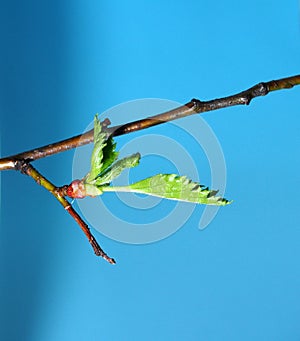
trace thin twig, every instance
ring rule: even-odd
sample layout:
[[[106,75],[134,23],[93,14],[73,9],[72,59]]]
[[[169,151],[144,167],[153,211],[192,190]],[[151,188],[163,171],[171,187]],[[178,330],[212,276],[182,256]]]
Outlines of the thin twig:
[[[95,254],[102,257],[110,263],[115,265],[115,260],[107,255],[100,246],[92,234],[88,226],[77,213],[72,206],[65,198],[61,193],[60,189],[58,188],[48,180],[40,173],[29,163],[24,161],[20,161],[16,163],[16,170],[18,170],[34,179],[36,183],[40,185],[49,191],[61,204],[65,209],[74,219],[78,224],[82,230],[85,234],[94,250]]]
[[[300,84],[300,75],[296,75],[291,77],[260,83],[246,90],[234,95],[208,101],[201,101],[197,99],[193,99],[184,105],[161,114],[115,127],[106,127],[107,133],[117,136],[144,129],[163,123],[198,113],[206,112],[236,105],[249,105],[253,98],[266,95],[270,92],[283,89],[288,89]],[[16,169],[17,161],[25,160],[29,162],[68,150],[93,142],[93,129],[85,133],[51,144],[11,156],[0,159],[0,170]]]

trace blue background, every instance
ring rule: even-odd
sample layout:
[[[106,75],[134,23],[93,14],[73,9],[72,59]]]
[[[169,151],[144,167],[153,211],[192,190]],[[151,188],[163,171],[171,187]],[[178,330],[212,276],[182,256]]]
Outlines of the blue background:
[[[249,107],[235,107],[203,115],[218,137],[223,149],[227,165],[227,197],[234,199],[234,204],[221,210],[214,221],[203,232],[197,228],[202,206],[177,233],[158,243],[140,246],[119,243],[96,233],[98,239],[105,249],[118,260],[117,266],[111,266],[94,255],[82,233],[51,195],[27,178],[14,172],[1,172],[1,340],[300,340],[300,275],[299,152],[300,142],[299,87],[288,91],[280,91],[253,101]],[[164,98],[184,103],[194,97],[205,100],[232,94],[260,82],[299,73],[300,31],[298,1],[167,1],[28,1],[1,2],[1,154],[5,156],[80,133],[92,119],[93,115],[125,101],[147,97]],[[36,167],[59,186],[71,181],[73,152],[69,152],[35,162]],[[124,113],[123,122],[130,121],[130,116]]]

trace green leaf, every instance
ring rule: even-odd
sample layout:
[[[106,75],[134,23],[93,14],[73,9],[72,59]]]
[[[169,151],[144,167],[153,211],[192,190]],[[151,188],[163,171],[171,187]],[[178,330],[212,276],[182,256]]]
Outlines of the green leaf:
[[[102,131],[102,124],[98,118],[98,115],[95,115],[94,122],[94,147],[92,152],[91,161],[91,167],[90,172],[86,175],[84,179],[84,183],[92,186],[99,187],[105,184],[108,184],[119,175],[125,168],[129,168],[138,165],[141,155],[137,153],[127,157],[115,162],[119,154],[116,150],[116,144],[111,136],[107,139],[106,133]],[[87,192],[91,193],[94,191],[90,188]],[[97,191],[95,188],[95,194]]]
[[[110,186],[110,184],[115,178],[119,176],[124,169],[134,167],[138,165],[141,157],[139,153],[134,154],[117,161],[118,153],[116,150],[116,144],[112,137],[107,138],[107,134],[103,132],[102,125],[96,114],[94,120],[94,146],[91,158],[91,170],[81,182],[83,182],[86,196],[95,196],[100,195],[105,191],[113,191],[134,192],[156,196],[174,200],[191,202],[200,204],[215,205],[226,205],[230,203],[229,201],[216,195],[218,191],[210,190],[206,187],[190,180],[186,177],[173,174],[159,174],[140,181],[128,186]]]
[[[92,152],[91,161],[91,167],[90,171],[85,178],[85,182],[88,183],[92,182],[101,172],[103,166],[102,162],[103,158],[103,150],[106,145],[106,139],[107,141],[106,133],[102,131],[102,126],[100,120],[98,119],[98,115],[95,115],[94,120],[94,147]]]
[[[112,164],[117,158],[119,154],[119,153],[115,151],[116,147],[116,143],[114,141],[112,137],[109,137],[102,151],[103,155],[103,159],[102,164],[103,162],[101,169],[101,173],[105,172],[107,168],[111,166]]]
[[[137,166],[141,157],[140,153],[136,153],[132,155],[119,160],[112,164],[110,168],[109,168],[95,179],[94,184],[98,186],[101,186],[105,184],[108,184],[121,174],[122,171],[127,168],[131,168]]]
[[[173,174],[159,174],[140,181],[128,186],[112,187],[113,186],[101,187],[102,191],[114,191],[133,192],[151,195],[174,200],[190,202],[201,204],[222,206],[232,203],[229,201],[216,195],[218,191],[210,190],[208,188],[201,185],[199,183],[193,182],[186,177]]]

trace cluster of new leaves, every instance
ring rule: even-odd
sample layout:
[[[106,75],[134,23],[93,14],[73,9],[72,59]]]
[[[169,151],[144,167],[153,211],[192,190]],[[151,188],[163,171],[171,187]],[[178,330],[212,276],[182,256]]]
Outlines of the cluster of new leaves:
[[[76,198],[82,198],[86,196],[95,196],[100,195],[104,192],[112,191],[133,192],[151,195],[175,200],[191,202],[201,204],[222,206],[230,203],[229,201],[216,195],[218,191],[210,190],[204,186],[190,180],[186,177],[173,174],[158,174],[127,186],[111,186],[111,182],[120,175],[122,171],[128,168],[138,166],[141,156],[138,152],[134,154],[117,161],[119,152],[116,152],[116,144],[112,137],[108,137],[103,129],[97,114],[94,119],[94,147],[91,158],[91,165],[90,172],[81,180],[75,180],[70,185],[67,192],[69,196]]]

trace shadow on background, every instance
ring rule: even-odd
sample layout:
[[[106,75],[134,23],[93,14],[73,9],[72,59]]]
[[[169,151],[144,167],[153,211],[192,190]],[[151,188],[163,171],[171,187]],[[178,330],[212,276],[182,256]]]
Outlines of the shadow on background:
[[[64,123],[63,114],[66,109],[65,83],[68,61],[66,38],[66,9],[63,1],[54,0],[50,2],[26,1],[13,1],[4,3],[6,7],[1,9],[3,40],[1,60],[1,155],[5,156],[48,143],[64,137],[62,129]],[[44,284],[51,276],[51,266],[56,266],[54,259],[60,254],[62,240],[53,236],[61,227],[56,227],[55,217],[48,212],[61,212],[51,196],[41,188],[33,184],[31,179],[12,172],[2,172],[1,233],[1,336],[1,340],[29,340],[43,313],[43,308],[39,306],[39,299],[44,295],[43,301],[48,302]],[[56,160],[47,160],[37,163],[53,180],[56,174],[65,172],[59,166],[61,158]]]

